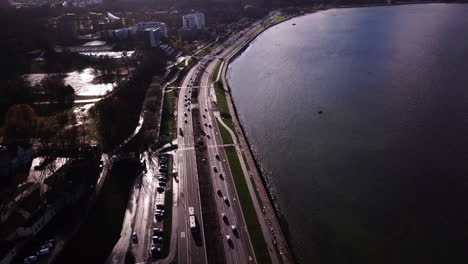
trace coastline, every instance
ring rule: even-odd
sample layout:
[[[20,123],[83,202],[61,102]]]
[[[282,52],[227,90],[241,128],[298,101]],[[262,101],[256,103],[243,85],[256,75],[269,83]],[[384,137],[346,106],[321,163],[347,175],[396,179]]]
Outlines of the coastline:
[[[272,193],[257,154],[249,140],[244,126],[240,121],[238,117],[238,111],[234,101],[231,95],[231,89],[226,78],[226,74],[229,66],[250,44],[254,40],[262,33],[266,30],[272,27],[296,17],[315,13],[323,10],[313,10],[315,11],[302,14],[297,14],[289,17],[281,21],[267,26],[257,32],[238,48],[230,54],[223,64],[221,71],[221,77],[224,87],[230,112],[235,129],[235,133],[238,138],[242,151],[245,155],[245,159],[241,159],[242,162],[246,163],[250,169],[250,180],[254,183],[260,197],[256,197],[255,193],[251,193],[252,199],[259,199],[262,195],[267,197],[268,205],[266,205],[265,200],[260,201],[263,205],[263,214],[271,226],[276,226],[276,228],[272,227],[272,230],[278,230],[276,237],[280,237],[283,242],[278,242],[279,245],[284,245],[280,248],[289,259],[289,263],[298,263],[297,258],[291,246],[288,228],[288,222],[282,214],[278,206]],[[273,214],[268,214],[269,208]],[[263,220],[259,216],[259,221]],[[244,175],[247,181],[247,175]],[[259,179],[261,184],[258,184]]]
[[[268,29],[291,19],[302,16],[318,13],[318,12],[338,8],[380,7],[419,4],[451,4],[465,3],[467,2],[451,2],[433,1],[429,2],[416,1],[412,2],[397,2],[385,4],[357,5],[326,6],[291,16],[279,22],[266,26],[254,34],[238,48],[228,55],[222,66],[221,72],[221,76],[225,91],[230,111],[234,125],[236,134],[240,143],[245,141],[248,151],[241,150],[245,153],[245,158],[243,162],[248,164],[251,160],[255,166],[250,166],[250,180],[260,180],[262,184],[256,184],[256,187],[264,190],[268,198],[269,204],[273,209],[275,220],[280,228],[281,234],[285,241],[293,263],[299,263],[296,255],[291,245],[291,239],[289,231],[289,224],[278,205],[267,178],[259,156],[248,137],[248,134],[243,123],[240,121],[237,107],[234,100],[231,95],[231,88],[227,79],[227,73],[230,64],[248,48],[251,42],[255,40],[258,36]],[[251,194],[252,199],[259,199],[253,192]],[[245,179],[248,179],[247,174]],[[258,216],[260,221],[260,216]]]

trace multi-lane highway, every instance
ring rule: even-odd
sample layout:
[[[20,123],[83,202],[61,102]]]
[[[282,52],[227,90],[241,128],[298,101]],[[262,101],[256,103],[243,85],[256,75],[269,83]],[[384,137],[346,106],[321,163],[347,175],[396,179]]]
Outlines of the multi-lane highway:
[[[227,263],[257,263],[252,245],[237,194],[219,130],[217,119],[220,115],[215,102],[216,97],[212,82],[215,67],[256,33],[260,22],[253,24],[248,28],[231,37],[208,55],[201,59],[199,63],[190,70],[182,81],[179,94],[177,108],[177,130],[178,136],[177,140],[179,148],[176,155],[178,176],[179,183],[177,192],[178,200],[176,208],[178,217],[174,220],[177,226],[177,263],[206,263],[207,260],[200,200],[200,196],[195,148],[194,128],[192,118],[192,108],[197,107],[200,112],[200,122],[204,132],[205,141],[207,146],[206,161],[209,165],[215,202],[223,245],[225,258]],[[188,207],[194,207],[197,218],[201,236],[198,241],[190,230]],[[194,86],[199,89],[197,104],[189,104],[187,99],[191,97]],[[272,248],[272,240],[269,236],[267,244]],[[274,256],[273,260],[276,264],[279,260]],[[196,82],[198,76],[200,81]]]
[[[205,133],[205,140],[207,144],[207,161],[210,167],[216,206],[219,217],[219,224],[227,263],[256,263],[254,253],[237,195],[217,123],[216,118],[218,110],[213,103],[213,96],[214,92],[211,88],[211,80],[216,66],[220,61],[218,57],[206,56],[213,60],[209,63],[204,59],[190,70],[183,80],[180,89],[177,108],[178,142],[179,147],[177,156],[178,160],[179,200],[177,209],[179,213],[177,224],[179,228],[177,232],[178,248],[178,263],[206,263],[206,250],[204,241],[198,242],[193,237],[189,227],[188,214],[188,207],[194,206],[200,229],[200,233],[203,234],[203,222],[200,205],[198,177],[194,143],[194,131],[191,111],[192,107],[199,107],[201,117],[200,121]],[[245,30],[239,36],[228,40],[226,45],[230,44],[229,48],[222,46],[212,53],[219,53],[220,58],[229,54],[241,42],[247,40],[247,35]],[[194,85],[199,88],[198,105],[188,104],[187,98],[191,97],[192,90]],[[196,77],[201,74],[200,83],[195,83]]]
[[[184,79],[180,88],[177,107],[177,118],[178,150],[176,156],[178,160],[177,172],[179,181],[178,196],[178,205],[176,209],[178,213],[177,223],[178,227],[177,234],[172,234],[177,236],[178,243],[178,263],[206,263],[206,250],[204,238],[203,219],[202,217],[197,167],[194,144],[194,136],[192,122],[191,105],[188,105],[185,99],[191,97],[193,83],[196,77],[199,73],[199,64],[190,70]],[[193,206],[198,223],[199,231],[195,234],[190,230],[189,223],[188,208]]]
[[[218,110],[213,103],[211,91],[211,81],[214,70],[219,62],[216,58],[207,67],[201,78],[199,100],[199,106],[203,114],[202,121],[207,140],[207,160],[210,165],[213,185],[213,190],[216,194],[216,203],[218,210],[219,219],[226,257],[227,263],[254,263],[254,255],[247,229],[235,189],[234,184],[225,153],[222,139],[220,135],[218,125],[214,113]],[[229,235],[230,241],[227,240]]]

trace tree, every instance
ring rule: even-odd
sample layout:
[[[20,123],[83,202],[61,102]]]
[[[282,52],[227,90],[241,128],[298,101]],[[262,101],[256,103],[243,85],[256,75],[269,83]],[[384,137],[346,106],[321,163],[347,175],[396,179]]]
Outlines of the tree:
[[[40,83],[41,87],[49,97],[50,102],[53,104],[57,104],[64,105],[73,102],[74,90],[70,85],[66,85],[62,77],[54,75],[48,75],[42,79]]]
[[[5,117],[5,141],[10,142],[20,140],[29,139],[34,136],[35,136],[37,127],[38,120],[36,115],[33,109],[28,105],[24,104],[20,104],[11,106],[8,110]]]

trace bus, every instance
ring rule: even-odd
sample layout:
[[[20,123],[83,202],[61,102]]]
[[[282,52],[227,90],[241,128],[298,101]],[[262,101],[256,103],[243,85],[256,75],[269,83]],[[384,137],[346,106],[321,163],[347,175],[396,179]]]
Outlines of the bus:
[[[189,226],[192,231],[196,231],[197,229],[195,214],[195,212],[193,207],[189,207],[188,209],[189,213]]]

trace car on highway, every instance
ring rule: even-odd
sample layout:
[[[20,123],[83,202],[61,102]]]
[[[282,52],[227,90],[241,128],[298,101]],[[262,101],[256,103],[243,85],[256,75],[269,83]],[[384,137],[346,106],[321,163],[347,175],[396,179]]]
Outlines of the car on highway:
[[[184,112],[184,116],[187,117],[188,116],[186,112]]]
[[[206,123],[204,123],[205,127],[207,127],[209,125]]]
[[[137,242],[138,244],[138,239],[137,234],[138,233],[134,232],[132,234],[132,242],[136,244]]]
[[[219,176],[220,179],[223,180],[224,180],[224,177],[222,173],[220,173]]]
[[[167,185],[165,181],[161,181],[157,184],[161,187],[166,187],[166,185]]]
[[[226,202],[226,205],[230,206],[230,204],[229,199],[225,196],[223,197],[225,204]]]
[[[188,123],[187,119],[185,119],[184,122],[187,123]]]
[[[164,204],[157,204],[156,207],[158,209],[164,209],[165,205],[164,207]]]
[[[217,170],[216,166],[213,166],[213,171],[216,173],[218,173],[218,168]]]
[[[202,114],[203,118],[207,118],[205,117],[207,116],[203,115]]]
[[[209,140],[211,138],[209,134],[206,135]]]
[[[229,221],[225,213],[220,214],[222,215],[222,218],[224,222],[228,225],[229,225]]]
[[[209,111],[205,108],[205,110],[204,108],[205,112]]]
[[[207,125],[209,126],[207,127],[212,128],[212,125],[210,124]]]
[[[217,154],[215,154],[215,158],[218,160],[220,160],[220,156]]]
[[[225,237],[228,244],[232,249],[234,245],[233,246],[233,242],[230,235],[226,235]]]
[[[217,192],[218,196],[222,197],[222,193],[220,189],[217,189]]]
[[[157,192],[161,193],[165,191],[165,188],[161,186],[159,186],[155,189],[157,189]]]

